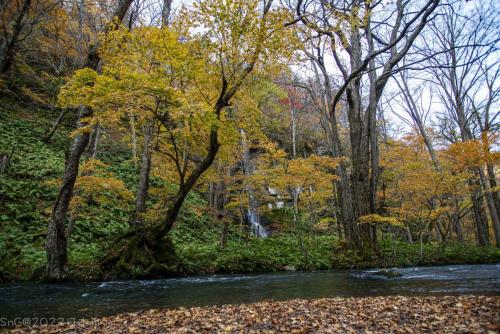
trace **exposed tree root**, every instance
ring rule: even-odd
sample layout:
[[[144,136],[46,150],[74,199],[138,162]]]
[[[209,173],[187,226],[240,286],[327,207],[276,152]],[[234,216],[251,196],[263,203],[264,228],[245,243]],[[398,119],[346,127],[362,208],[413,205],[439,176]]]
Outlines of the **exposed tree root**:
[[[110,277],[117,278],[149,278],[171,276],[177,273],[178,265],[178,260],[174,250],[173,245],[168,235],[162,238],[157,237],[154,232],[154,228],[150,230],[142,231],[133,230],[118,239],[111,248],[106,257],[102,260],[100,264],[104,272],[108,272]]]

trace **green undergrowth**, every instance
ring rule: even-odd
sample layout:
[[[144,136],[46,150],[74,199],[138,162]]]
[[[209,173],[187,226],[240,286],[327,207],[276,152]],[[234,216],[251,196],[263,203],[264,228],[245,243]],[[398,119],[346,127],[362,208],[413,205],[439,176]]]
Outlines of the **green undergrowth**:
[[[302,237],[291,232],[279,233],[265,239],[257,239],[252,237],[236,223],[230,226],[226,246],[221,248],[222,223],[213,220],[206,212],[206,202],[202,195],[192,191],[188,196],[171,236],[179,262],[178,275],[191,275],[211,273],[234,273],[291,270],[324,270],[338,268],[386,267],[454,263],[475,263],[500,262],[499,249],[455,244],[424,244],[421,258],[419,245],[402,242],[380,244],[380,255],[365,259],[346,250],[342,242],[327,232],[313,232],[303,233]],[[75,117],[70,112],[55,136],[48,144],[42,140],[58,112],[27,108],[10,101],[0,100],[0,153],[9,154],[13,152],[12,161],[6,173],[0,176],[0,282],[19,280],[36,280],[42,277],[46,261],[44,246],[51,206],[57,194],[53,181],[58,179],[64,171],[64,158]],[[107,194],[112,200],[99,203],[89,201],[78,213],[69,241],[69,271],[72,278],[78,280],[95,280],[104,276],[97,264],[111,244],[128,229],[129,218],[133,209],[133,199],[118,201],[113,199],[114,192]],[[133,195],[137,181],[137,171],[132,165],[126,144],[113,140],[103,142],[98,158],[107,164],[105,173],[121,181]],[[153,177],[152,188],[160,188],[171,193],[175,188]],[[287,224],[280,216],[284,212],[269,217],[274,225]]]

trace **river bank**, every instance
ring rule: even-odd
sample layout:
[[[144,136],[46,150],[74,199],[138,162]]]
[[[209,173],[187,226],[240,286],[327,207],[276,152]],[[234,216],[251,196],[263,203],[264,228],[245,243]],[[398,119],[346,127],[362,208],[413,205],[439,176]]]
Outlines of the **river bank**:
[[[167,309],[247,304],[275,301],[300,300],[312,300],[322,298],[358,298],[387,296],[459,296],[463,295],[494,296],[500,295],[500,264],[494,265],[464,265],[402,268],[398,270],[399,276],[387,277],[376,270],[342,270],[311,272],[288,272],[235,275],[211,275],[152,280],[122,280],[105,282],[46,284],[32,282],[5,284],[0,286],[0,318],[9,320],[22,319],[80,319],[101,318],[122,314],[154,309],[163,310]]]
[[[402,242],[380,242],[380,254],[364,257],[339,247],[339,240],[332,236],[325,235],[306,238],[303,242],[309,248],[308,257],[304,258],[300,251],[300,241],[294,236],[287,235],[262,239],[252,239],[241,242],[229,242],[225,249],[220,249],[217,244],[200,245],[193,242],[187,247],[182,247],[180,241],[175,246],[178,264],[167,277],[173,278],[204,275],[253,274],[274,272],[297,271],[311,272],[329,270],[388,268],[405,268],[419,266],[467,265],[491,264],[500,263],[500,250],[495,247],[483,247],[475,245],[462,245],[455,243],[428,243],[423,245],[421,257],[419,244]],[[81,263],[71,266],[69,272],[69,281],[78,282],[84,282],[107,281],[119,279],[153,279],[166,277],[144,276],[140,267],[134,276],[116,276],[112,273],[103,271],[96,260],[85,263]],[[31,275],[27,280],[36,281],[44,280],[44,267],[39,267],[35,275]]]
[[[142,311],[67,323],[61,323],[50,326],[15,328],[11,333],[58,333],[62,332],[81,333],[333,333],[449,333],[453,332],[466,333],[497,333],[500,329],[500,296],[465,296],[413,297],[393,296],[386,297],[301,299],[278,302],[267,301],[262,303]]]

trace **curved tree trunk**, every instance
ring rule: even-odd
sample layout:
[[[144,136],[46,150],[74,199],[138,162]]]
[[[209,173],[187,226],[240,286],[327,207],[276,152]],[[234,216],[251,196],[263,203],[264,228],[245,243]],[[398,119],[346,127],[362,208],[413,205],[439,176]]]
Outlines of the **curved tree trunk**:
[[[47,271],[48,279],[54,281],[60,281],[66,279],[67,247],[67,239],[66,226],[67,214],[77,176],[79,168],[80,158],[88,144],[90,135],[89,132],[83,132],[74,137],[66,160],[65,170],[60,190],[54,205],[51,218],[49,222],[46,246],[47,252]],[[90,108],[81,107],[79,113],[78,129],[88,124],[84,120],[93,113]]]
[[[66,160],[66,166],[61,187],[53,207],[52,214],[49,222],[46,246],[47,254],[47,264],[46,269],[47,279],[51,281],[61,281],[66,279],[67,251],[67,241],[66,224],[69,205],[73,195],[73,191],[78,174],[80,159],[88,144],[89,140],[89,133],[85,131],[81,132],[73,138]],[[117,19],[117,23],[121,22],[133,0],[120,0],[113,17]],[[100,58],[97,53],[98,46],[90,47],[87,63],[87,67],[98,70]],[[80,110],[80,115],[77,127],[79,130],[88,125],[88,118],[92,117],[93,113],[91,108],[82,107]],[[105,33],[110,29],[115,29],[117,25],[111,25],[106,28]]]
[[[173,227],[183,203],[186,197],[202,174],[208,169],[213,162],[220,146],[218,139],[217,128],[212,128],[210,136],[209,150],[204,158],[190,175],[186,181],[180,185],[176,195],[172,199],[163,220],[150,227],[137,227],[117,241],[101,263],[102,267],[114,273],[114,275],[124,277],[135,277],[138,275],[142,277],[153,277],[169,275],[173,271],[177,261],[168,234]],[[138,272],[137,268],[142,268]]]

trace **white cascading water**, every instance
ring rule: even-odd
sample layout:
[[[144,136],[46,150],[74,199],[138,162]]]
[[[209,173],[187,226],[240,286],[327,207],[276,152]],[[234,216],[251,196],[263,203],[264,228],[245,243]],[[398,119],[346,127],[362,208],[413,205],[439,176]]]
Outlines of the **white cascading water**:
[[[257,211],[254,206],[255,205],[249,204],[249,207],[247,211],[247,218],[250,224],[252,234],[257,237],[260,238],[264,238],[268,236],[268,232],[267,231],[260,223],[260,217]],[[252,200],[250,200],[249,203],[252,203]]]
[[[248,203],[249,203],[247,211],[247,220],[250,224],[251,231],[253,235],[259,238],[264,238],[268,236],[268,231],[261,225],[260,221],[260,217],[258,211],[258,203],[254,196],[254,191],[251,185],[250,186],[247,182],[246,187],[246,191],[249,199]],[[242,140],[243,158],[243,169],[245,177],[249,177],[253,172],[253,166],[250,157],[249,150],[246,138],[246,134],[244,130],[240,129],[241,136]]]

